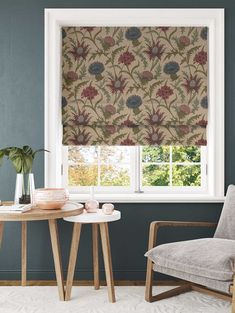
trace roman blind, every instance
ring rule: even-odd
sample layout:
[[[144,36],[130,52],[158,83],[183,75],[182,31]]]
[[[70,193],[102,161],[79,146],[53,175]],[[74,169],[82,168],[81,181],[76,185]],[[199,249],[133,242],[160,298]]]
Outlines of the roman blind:
[[[203,145],[207,144],[206,136],[208,105],[208,62],[207,58],[208,42],[208,27],[63,27],[62,32],[62,105],[63,145]]]

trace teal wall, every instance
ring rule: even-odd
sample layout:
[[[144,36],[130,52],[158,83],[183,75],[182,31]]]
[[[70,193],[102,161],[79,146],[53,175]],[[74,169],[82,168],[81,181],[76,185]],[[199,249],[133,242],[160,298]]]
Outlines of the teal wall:
[[[58,8],[62,7],[73,8],[137,7],[142,8],[201,8],[226,8],[226,14],[226,121],[226,186],[230,183],[234,183],[235,171],[235,140],[235,107],[234,103],[235,95],[235,64],[234,60],[235,46],[235,1],[230,0],[180,0],[176,1],[164,0],[121,0],[117,1],[103,0],[48,0],[0,0],[0,147],[28,144],[36,148],[43,147],[43,129],[44,125],[43,116],[44,112],[43,103],[44,34],[44,8]],[[122,220],[111,225],[110,229],[115,277],[117,279],[144,279],[145,273],[145,259],[143,255],[147,247],[148,229],[151,220],[170,220],[217,221],[221,211],[222,204],[188,204],[160,203],[158,204],[117,204],[117,208],[122,211]],[[48,228],[46,222],[29,223],[28,244],[28,257],[29,279],[49,279],[54,278],[52,257],[50,246]],[[20,225],[16,223],[8,223],[5,230],[3,244],[0,256],[0,279],[19,279],[20,261]],[[77,265],[78,277],[82,279],[91,278],[91,237],[88,225],[82,233],[81,247],[79,260]],[[6,161],[4,165],[0,170],[0,200],[12,199],[14,193],[15,173]],[[195,238],[199,236],[208,236],[212,234],[210,230],[168,230],[161,231],[160,237],[161,243],[178,239]],[[64,266],[66,270],[71,234],[71,224],[61,221],[59,225]],[[36,187],[43,186],[43,159],[42,154],[35,162]]]

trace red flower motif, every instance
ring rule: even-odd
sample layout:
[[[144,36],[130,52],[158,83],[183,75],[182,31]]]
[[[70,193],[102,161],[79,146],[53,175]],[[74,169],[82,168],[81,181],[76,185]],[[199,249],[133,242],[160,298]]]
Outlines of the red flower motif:
[[[85,59],[89,51],[89,46],[84,44],[85,43],[82,43],[78,42],[77,45],[72,45],[73,49],[74,50],[70,50],[69,53],[71,53],[74,57],[75,60],[79,60],[80,58]]]
[[[87,98],[88,100],[92,100],[93,99],[98,95],[98,91],[95,89],[97,88],[95,88],[90,85],[91,86],[89,86],[84,89],[83,90],[81,94],[81,96]]]
[[[186,115],[190,114],[191,110],[189,106],[188,105],[184,105],[184,104],[179,107],[180,112],[185,114]]]
[[[194,58],[194,62],[195,62],[201,65],[205,65],[207,62],[207,52],[206,52],[202,50],[203,51],[198,52],[195,56]]]
[[[119,56],[118,62],[121,63],[125,64],[127,66],[131,64],[135,59],[134,55],[131,52],[127,51],[123,53]]]
[[[94,27],[82,27],[80,28],[89,32],[92,32],[94,29]]]
[[[150,47],[150,45],[146,45],[148,46],[148,50],[144,50],[144,51],[148,56],[150,60],[154,59],[156,57],[159,59],[161,59],[161,57],[165,49],[164,50],[164,46],[162,43],[161,45],[159,41],[156,41],[158,42],[152,44]]]
[[[112,93],[116,93],[119,92],[123,93],[124,89],[126,85],[125,83],[126,79],[127,78],[122,78],[121,74],[119,77],[115,77],[115,79],[110,79],[110,84],[106,85],[111,88]]]
[[[181,36],[179,39],[179,43],[184,46],[188,46],[190,43],[190,38],[186,36]]]
[[[163,121],[165,117],[164,118],[164,113],[159,111],[161,110],[159,108],[156,112],[154,109],[152,113],[146,113],[148,114],[148,118],[145,119],[146,122],[151,125],[160,125]]]
[[[140,74],[140,78],[142,81],[142,83],[145,83],[152,80],[153,78],[153,74],[149,71],[144,71]]]
[[[202,119],[195,124],[204,128],[207,126],[208,122],[205,120],[203,119],[205,118]]]
[[[186,88],[187,92],[188,93],[192,93],[190,92],[195,91],[197,93],[199,89],[201,86],[201,78],[196,75],[192,76],[192,74],[190,74],[190,76],[185,77],[185,81],[183,85]]]
[[[87,145],[90,139],[90,134],[84,130],[83,130],[78,133],[79,134],[75,133],[73,134],[73,138],[69,140],[75,145]]]
[[[107,113],[111,114],[111,115],[116,113],[116,109],[115,106],[114,106],[110,104],[109,104],[104,107],[104,108]]]
[[[114,41],[113,37],[109,36],[107,36],[103,39],[104,41],[104,42],[107,46],[111,47],[115,45],[115,39]]]
[[[169,86],[165,85],[161,87],[157,92],[156,96],[158,96],[165,100],[167,100],[172,94],[173,96],[173,91]]]
[[[148,136],[145,138],[150,145],[159,145],[163,142],[164,138],[164,133],[158,129],[155,131],[153,128],[152,131],[148,132]]]
[[[124,140],[120,143],[120,145],[131,146],[135,145],[135,141],[134,143],[131,139],[128,138]]]
[[[110,134],[114,134],[116,131],[116,127],[113,125],[106,125],[105,128],[106,132],[108,132]]]
[[[134,127],[137,126],[134,122],[129,119],[129,116],[122,124],[122,126],[130,127]]]
[[[165,32],[170,28],[168,27],[157,27],[160,29]]]
[[[73,71],[69,71],[68,73],[67,71],[66,78],[67,80],[71,82],[73,82],[77,80],[78,78],[78,77],[77,73]]]
[[[180,125],[178,128],[178,129],[180,136],[182,136],[187,135],[190,131],[190,129],[188,125]]]
[[[207,144],[207,140],[203,139],[203,137],[200,139],[196,142],[195,141],[195,145],[200,146],[206,146]]]
[[[85,112],[85,110],[82,110],[78,109],[78,113],[73,113],[73,119],[70,121],[77,125],[87,125],[89,123],[90,119],[90,114]]]

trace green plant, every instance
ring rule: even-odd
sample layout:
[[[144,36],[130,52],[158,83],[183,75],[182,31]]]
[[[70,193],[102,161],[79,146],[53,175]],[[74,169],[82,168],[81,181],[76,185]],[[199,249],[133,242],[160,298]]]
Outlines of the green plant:
[[[1,167],[4,157],[7,157],[12,163],[17,173],[27,174],[32,172],[33,162],[37,153],[43,151],[49,152],[48,150],[42,149],[34,150],[30,147],[26,145],[21,148],[17,147],[9,147],[2,149],[0,149],[0,165]]]

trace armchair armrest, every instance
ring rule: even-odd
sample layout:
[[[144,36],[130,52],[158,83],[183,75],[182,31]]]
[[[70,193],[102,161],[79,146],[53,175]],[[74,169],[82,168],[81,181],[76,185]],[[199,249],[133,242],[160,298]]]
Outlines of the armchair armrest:
[[[150,223],[149,238],[148,250],[152,249],[155,245],[157,237],[157,232],[160,227],[216,227],[217,225],[217,223],[205,222],[196,222],[178,221],[154,221]]]

